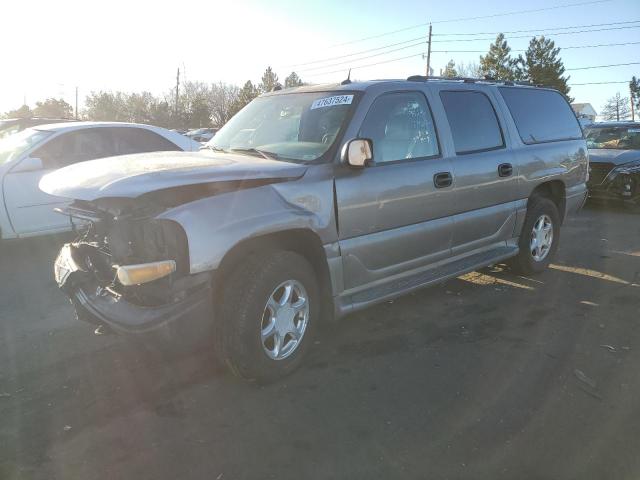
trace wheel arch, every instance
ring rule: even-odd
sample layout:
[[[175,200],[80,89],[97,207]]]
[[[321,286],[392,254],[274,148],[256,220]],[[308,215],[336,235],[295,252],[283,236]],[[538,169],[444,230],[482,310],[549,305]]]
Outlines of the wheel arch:
[[[320,237],[313,230],[302,228],[293,228],[254,236],[243,240],[234,245],[223,257],[218,267],[213,273],[215,304],[219,305],[221,298],[225,277],[229,275],[247,258],[252,255],[267,254],[274,251],[290,251],[300,254],[311,264],[317,276],[321,295],[321,302],[328,307],[322,309],[322,317],[333,315],[333,308],[329,308],[333,301],[331,279],[325,251]]]
[[[563,222],[565,217],[566,209],[566,184],[561,180],[550,180],[552,181],[547,181],[536,186],[529,197],[528,204],[535,196],[542,196],[553,201],[557,208],[560,216],[560,221]]]

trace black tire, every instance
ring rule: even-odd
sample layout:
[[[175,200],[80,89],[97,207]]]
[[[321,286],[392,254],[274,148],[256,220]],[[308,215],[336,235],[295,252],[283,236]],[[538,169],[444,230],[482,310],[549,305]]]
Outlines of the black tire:
[[[546,197],[540,196],[535,196],[530,199],[522,230],[519,241],[519,254],[508,262],[514,272],[525,275],[530,275],[544,271],[553,260],[555,256],[559,243],[560,237],[560,218],[557,206],[554,202]],[[553,238],[548,252],[544,258],[540,260],[535,259],[530,248],[534,226],[544,214],[551,219]]]
[[[264,382],[271,382],[291,373],[299,366],[314,337],[320,319],[319,289],[315,271],[309,262],[299,254],[287,250],[254,255],[247,259],[232,273],[225,286],[219,311],[217,349],[222,361],[227,365],[234,374],[242,378]],[[299,282],[306,291],[309,310],[307,325],[297,346],[287,358],[274,360],[266,353],[261,336],[263,317],[267,302],[276,288],[290,279]]]

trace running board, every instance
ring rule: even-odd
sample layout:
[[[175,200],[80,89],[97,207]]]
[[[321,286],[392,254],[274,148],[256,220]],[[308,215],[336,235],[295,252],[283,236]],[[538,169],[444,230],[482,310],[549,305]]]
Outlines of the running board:
[[[408,293],[414,290],[439,283],[486,266],[515,256],[518,252],[518,246],[503,246],[498,248],[469,255],[458,260],[450,261],[402,278],[376,285],[370,288],[351,294],[344,295],[336,299],[336,315],[341,316]]]

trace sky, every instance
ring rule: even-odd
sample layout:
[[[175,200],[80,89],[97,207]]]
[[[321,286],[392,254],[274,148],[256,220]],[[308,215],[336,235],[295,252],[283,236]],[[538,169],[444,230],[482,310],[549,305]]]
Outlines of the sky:
[[[270,64],[282,81],[294,69],[304,81],[318,83],[344,80],[350,67],[354,79],[399,78],[425,73],[427,24],[433,22],[432,65],[436,73],[452,58],[457,63],[477,62],[480,54],[461,51],[486,51],[497,33],[527,30],[532,32],[505,34],[513,50],[525,50],[532,35],[543,32],[563,49],[560,55],[567,69],[635,62],[640,63],[640,44],[604,47],[567,49],[572,46],[640,42],[640,0],[605,0],[584,5],[588,0],[543,0],[536,2],[507,2],[496,0],[459,0],[455,2],[395,0],[370,0],[364,1],[328,0],[309,2],[302,0],[187,0],[177,1],[115,0],[104,2],[88,0],[5,0],[0,21],[4,43],[0,59],[0,112],[50,97],[63,98],[73,106],[77,86],[81,105],[88,92],[101,90],[148,91],[161,95],[175,86],[176,69],[181,68],[181,80],[243,84],[247,79],[258,83],[265,68]],[[634,75],[640,78],[640,65],[567,71],[571,83],[627,81]],[[618,92],[628,96],[628,85],[622,84],[572,86],[570,94],[578,102],[590,102],[598,112],[607,99]],[[618,25],[587,26],[614,23]],[[565,34],[582,30],[589,32]]]

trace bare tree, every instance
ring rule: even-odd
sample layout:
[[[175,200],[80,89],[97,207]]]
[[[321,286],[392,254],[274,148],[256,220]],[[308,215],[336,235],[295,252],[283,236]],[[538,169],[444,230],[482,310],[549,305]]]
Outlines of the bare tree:
[[[626,120],[630,118],[629,97],[622,97],[618,91],[615,96],[608,99],[601,112],[601,116],[606,120],[614,120],[618,121],[622,120]]]
[[[234,85],[221,83],[211,85],[211,90],[209,99],[211,112],[211,117],[213,124],[219,127],[223,126],[233,115],[237,110],[237,104],[240,93],[240,88]]]
[[[482,77],[482,73],[481,68],[477,63],[473,62],[467,63],[460,62],[459,64],[456,64],[456,69],[459,76],[464,77],[474,78],[478,78]]]

